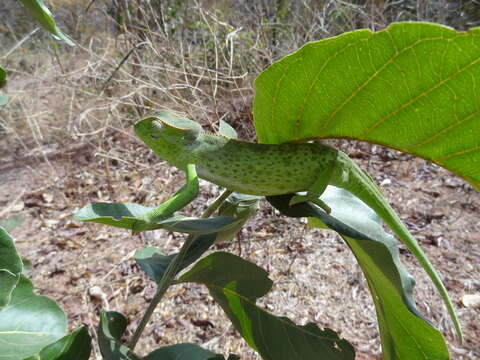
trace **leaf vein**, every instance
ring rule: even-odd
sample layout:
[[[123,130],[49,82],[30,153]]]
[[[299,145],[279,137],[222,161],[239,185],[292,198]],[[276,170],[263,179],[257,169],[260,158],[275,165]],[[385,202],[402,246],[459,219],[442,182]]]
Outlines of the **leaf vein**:
[[[301,127],[301,124],[303,117],[305,106],[310,98],[312,92],[317,83],[320,76],[327,65],[338,56],[345,51],[350,48],[365,40],[363,38],[342,48],[338,50],[334,53],[328,57],[322,66],[317,72],[315,76],[311,82],[311,84],[304,98],[303,104],[299,106],[298,114],[296,120],[296,138],[298,138],[298,131]],[[322,123],[320,129],[323,129]]]
[[[434,161],[435,161],[440,164],[440,162],[450,159],[454,157],[460,156],[465,154],[479,150],[480,150],[480,145],[479,145],[469,148],[456,152],[434,159]]]
[[[336,115],[339,112],[359,94],[368,84],[383,72],[389,65],[394,64],[394,60],[407,51],[411,49],[413,50],[415,46],[426,41],[433,41],[442,39],[441,37],[437,38],[433,37],[431,38],[426,38],[418,40],[408,46],[404,47],[401,51],[395,50],[394,54],[379,68],[372,73],[359,87],[355,88],[351,94],[340,104],[336,108],[320,125],[318,133],[322,133],[325,128],[331,121]],[[418,59],[414,51],[416,61],[418,67]],[[368,41],[372,39],[370,38],[368,39],[361,39],[364,41]]]
[[[386,115],[367,128],[365,132],[359,137],[363,139],[368,138],[369,134],[376,128],[387,120],[391,118],[395,115],[414,103],[421,99],[440,87],[447,84],[451,80],[463,73],[470,68],[475,65],[480,61],[480,57],[477,57],[462,68],[459,69],[448,76],[443,80],[434,85],[427,90],[423,91],[412,99],[403,104],[395,110]]]
[[[458,120],[454,123],[451,124],[440,131],[436,132],[435,134],[428,137],[420,142],[409,147],[405,150],[408,152],[419,147],[420,147],[433,141],[439,137],[447,133],[452,130],[456,127],[477,116],[480,115],[480,109],[478,109],[478,110],[470,114],[462,119]]]

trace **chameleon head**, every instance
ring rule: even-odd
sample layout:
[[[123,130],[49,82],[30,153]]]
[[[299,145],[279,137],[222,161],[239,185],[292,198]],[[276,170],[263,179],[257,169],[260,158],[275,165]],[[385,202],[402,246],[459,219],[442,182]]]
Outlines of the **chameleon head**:
[[[173,113],[165,111],[160,111],[137,122],[134,126],[137,136],[161,158],[170,162],[170,159],[178,157],[178,154],[183,152],[192,145],[199,135],[202,129],[199,124],[191,120],[178,116]]]

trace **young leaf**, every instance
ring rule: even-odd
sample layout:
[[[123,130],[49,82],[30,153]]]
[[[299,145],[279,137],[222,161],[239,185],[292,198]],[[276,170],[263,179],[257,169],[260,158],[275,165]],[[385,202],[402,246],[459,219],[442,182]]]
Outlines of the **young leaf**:
[[[232,240],[250,218],[255,215],[259,208],[259,201],[264,198],[262,197],[242,194],[236,193],[232,193],[220,207],[217,214],[224,216],[231,216],[237,219],[237,224],[229,231],[224,231],[218,234],[217,238],[215,239],[215,243],[227,242]]]
[[[223,136],[228,138],[237,139],[238,137],[236,130],[226,122],[222,120],[220,120],[220,124],[219,128],[218,133],[219,134]]]
[[[86,205],[75,214],[74,219],[80,221],[93,222],[131,230],[137,232],[162,228],[167,230],[192,234],[206,234],[225,230],[231,228],[235,222],[234,217],[225,216],[221,216],[204,219],[202,218],[190,218],[176,213],[157,221],[151,223],[144,220],[143,216],[154,208],[152,208],[132,203],[110,203],[99,202]]]
[[[163,255],[157,248],[151,247],[150,247],[137,251],[134,256],[137,263],[142,270],[154,281],[158,284],[162,278],[164,273],[170,262],[177,254],[167,255]],[[188,250],[186,255],[179,267],[178,272],[187,267],[200,258],[203,253],[208,250],[210,246],[214,243],[217,234],[207,234],[205,235],[197,236]]]
[[[23,265],[21,259],[16,250],[13,239],[6,230],[0,227],[0,310],[10,302],[12,293],[16,286],[20,278],[20,276],[23,270]]]
[[[9,304],[0,310],[0,332],[1,356],[2,360],[21,360],[27,357],[38,354],[44,347],[56,341],[64,336],[66,328],[66,316],[54,301],[44,296],[39,296],[34,294],[32,284],[25,276],[21,275],[19,281],[13,292]]]
[[[76,46],[65,34],[63,34],[56,24],[50,11],[44,3],[43,0],[20,0],[20,1],[30,13],[30,14],[42,27],[48,31],[55,37],[62,40],[66,43],[71,46]]]
[[[458,32],[444,26],[425,23],[394,23],[384,30],[374,33],[369,30],[358,30],[335,37],[307,44],[296,52],[271,65],[255,80],[256,92],[253,109],[256,130],[260,143],[281,143],[304,139],[323,138],[347,138],[385,145],[424,158],[456,173],[480,191],[480,166],[473,165],[480,163],[480,93],[477,89],[477,80],[480,76],[480,28],[474,28],[467,32]]]
[[[121,338],[127,326],[127,320],[123,315],[117,312],[108,312],[102,311],[100,318],[100,322],[98,330],[98,343],[103,359],[108,360],[140,360],[141,358],[137,356],[126,346],[121,344]]]
[[[285,215],[293,217],[313,217],[315,221],[309,221],[315,226],[327,227],[339,233],[353,252],[367,279],[376,308],[383,350],[384,360],[403,359],[448,359],[448,352],[445,342],[441,333],[430,325],[417,310],[413,298],[414,279],[407,272],[400,260],[394,237],[384,232],[379,219],[371,209],[347,191],[329,185],[321,198],[332,210],[330,215],[307,203],[302,203],[292,206],[288,205],[292,195],[287,195],[267,197],[268,201]]]
[[[88,360],[91,352],[91,338],[86,327],[83,326],[62,338],[54,343],[47,346],[41,350],[39,354],[23,360]]]
[[[182,276],[178,281],[202,283],[207,286],[211,294],[220,305],[247,343],[265,359],[285,360],[350,359],[354,359],[354,350],[348,342],[338,337],[336,333],[330,329],[320,330],[316,325],[311,323],[304,326],[298,326],[288,319],[283,317],[277,317],[256,306],[256,299],[264,295],[270,290],[272,283],[263,269],[232,254],[221,252],[216,252],[198,261],[193,268]]]

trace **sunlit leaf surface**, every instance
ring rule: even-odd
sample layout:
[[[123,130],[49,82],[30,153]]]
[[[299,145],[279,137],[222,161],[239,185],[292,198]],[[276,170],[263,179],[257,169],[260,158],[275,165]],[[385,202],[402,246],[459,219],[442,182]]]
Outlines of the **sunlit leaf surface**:
[[[396,23],[381,31],[358,30],[335,37],[307,44],[297,51],[270,66],[256,80],[256,93],[254,101],[254,116],[256,130],[260,143],[278,143],[317,138],[347,138],[385,145],[426,159],[450,170],[467,180],[478,190],[480,189],[480,93],[479,89],[480,69],[480,27],[466,32],[457,32],[445,26],[423,23]]]

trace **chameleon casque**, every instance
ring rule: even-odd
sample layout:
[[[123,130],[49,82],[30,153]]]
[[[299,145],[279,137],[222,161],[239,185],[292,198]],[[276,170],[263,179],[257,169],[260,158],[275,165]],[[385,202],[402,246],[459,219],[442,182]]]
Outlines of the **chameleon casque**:
[[[155,154],[172,165],[187,172],[187,183],[174,197],[157,207],[156,217],[166,216],[181,208],[194,199],[198,191],[198,180],[196,176],[239,193],[264,196],[278,195],[306,191],[307,195],[297,195],[292,198],[291,204],[309,200],[329,212],[329,207],[318,198],[329,184],[347,190],[368,205],[395,233],[418,260],[437,288],[455,325],[458,337],[462,340],[461,329],[454,307],[438,274],[415,239],[391,207],[369,175],[361,169],[343,152],[320,143],[259,144],[237,140],[204,132],[198,123],[166,111],[162,111],[145,118],[135,124],[135,132],[145,144],[153,150]]]

